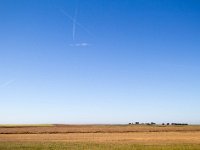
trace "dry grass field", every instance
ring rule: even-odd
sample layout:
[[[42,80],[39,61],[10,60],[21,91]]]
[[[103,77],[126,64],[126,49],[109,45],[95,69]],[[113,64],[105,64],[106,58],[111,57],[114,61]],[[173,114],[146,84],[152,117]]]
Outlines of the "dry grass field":
[[[22,126],[1,125],[0,128],[0,134],[43,134],[48,133],[46,134],[59,133],[118,133],[137,132],[195,132],[200,131],[200,126],[196,125],[190,126],[172,126],[152,125],[36,125],[30,125]]]
[[[0,149],[160,149],[164,150],[173,149],[178,150],[184,149],[193,150],[191,149],[200,150],[200,126],[164,126],[154,125],[150,126],[144,125],[57,125],[37,126],[33,126],[0,126]]]

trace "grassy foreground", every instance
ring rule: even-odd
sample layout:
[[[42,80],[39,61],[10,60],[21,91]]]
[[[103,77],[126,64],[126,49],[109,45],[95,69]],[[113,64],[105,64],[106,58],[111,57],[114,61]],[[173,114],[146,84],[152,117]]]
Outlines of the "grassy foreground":
[[[0,126],[0,150],[200,150],[200,126],[161,126],[157,125],[153,126],[139,125],[97,125],[57,125],[47,126],[43,125],[33,126],[30,125],[26,126],[14,126],[10,125],[8,126]]]
[[[17,142],[19,143],[13,142],[3,142],[5,143],[0,143],[0,150],[199,150],[200,148],[200,144],[182,144],[162,145],[152,145],[132,144],[107,144],[99,143],[101,144],[89,143],[72,143],[52,142],[47,142],[41,143],[37,142],[37,143],[32,142],[28,143],[29,142]]]

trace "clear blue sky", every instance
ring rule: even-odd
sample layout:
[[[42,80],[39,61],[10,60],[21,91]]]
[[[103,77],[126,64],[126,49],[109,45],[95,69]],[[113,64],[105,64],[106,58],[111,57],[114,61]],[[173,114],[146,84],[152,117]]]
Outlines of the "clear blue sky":
[[[200,0],[85,0],[0,0],[0,7],[0,120],[0,124],[15,123],[125,123],[138,121],[143,122],[177,122],[200,123],[200,17]]]

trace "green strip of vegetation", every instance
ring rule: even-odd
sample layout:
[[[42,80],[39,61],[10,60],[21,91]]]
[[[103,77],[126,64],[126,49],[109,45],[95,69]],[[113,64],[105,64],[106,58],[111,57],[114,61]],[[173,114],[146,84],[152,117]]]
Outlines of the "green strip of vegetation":
[[[5,143],[0,143],[0,150],[199,150],[200,148],[200,144],[186,144],[166,145],[151,145],[131,144],[104,144],[86,143],[70,143],[54,142],[50,142],[46,143],[46,142],[37,143],[29,142],[31,143],[25,142],[18,143],[14,142],[3,142]]]

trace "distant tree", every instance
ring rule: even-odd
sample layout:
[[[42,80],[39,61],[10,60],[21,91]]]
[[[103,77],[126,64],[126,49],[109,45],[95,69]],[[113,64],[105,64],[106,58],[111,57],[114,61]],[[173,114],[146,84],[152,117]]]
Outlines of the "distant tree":
[[[135,122],[136,125],[139,125],[139,122]]]

